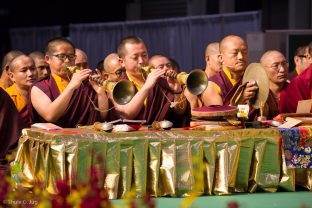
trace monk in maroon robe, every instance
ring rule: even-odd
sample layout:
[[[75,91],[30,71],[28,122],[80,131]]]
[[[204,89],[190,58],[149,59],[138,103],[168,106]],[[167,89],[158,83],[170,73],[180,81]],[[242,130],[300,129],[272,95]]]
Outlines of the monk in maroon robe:
[[[220,43],[220,54],[219,56],[220,60],[223,64],[223,71],[219,72],[214,76],[209,78],[208,85],[202,96],[203,102],[205,106],[218,105],[229,105],[230,101],[237,89],[242,83],[242,78],[246,69],[248,60],[248,48],[246,43],[241,37],[233,35],[229,35],[222,39]],[[245,104],[256,95],[258,88],[256,84],[252,79],[247,84],[238,103],[239,104]],[[249,119],[252,120],[255,118],[255,111],[250,109],[249,115]]]
[[[19,138],[21,134],[21,130],[23,129],[25,125],[16,108],[12,100],[8,94],[1,88],[0,89],[0,101],[1,99],[0,106],[0,145],[0,170],[7,169],[7,163],[5,159],[6,155],[8,152],[12,152],[17,146]]]
[[[312,85],[312,65],[311,65],[306,69],[301,73],[301,74],[294,78],[283,92],[281,92],[280,97],[279,110],[280,108],[281,113],[295,113],[297,109],[298,101],[303,100],[311,99]]]
[[[118,46],[118,54],[120,58],[122,66],[126,69],[127,78],[135,85],[137,92],[131,101],[126,105],[115,105],[116,110],[122,118],[131,119],[145,119],[149,125],[154,121],[171,120],[175,123],[172,117],[175,113],[180,114],[184,113],[186,109],[179,109],[175,104],[180,102],[180,96],[182,92],[182,87],[172,79],[166,78],[162,78],[166,71],[166,70],[159,68],[155,68],[149,73],[142,72],[141,66],[143,65],[147,66],[149,58],[145,44],[142,39],[134,36],[130,36],[123,39]],[[169,106],[172,105],[172,108]]]
[[[65,128],[76,127],[76,125],[91,125],[96,121],[100,121],[107,118],[108,100],[105,89],[88,80],[91,73],[91,69],[85,69],[72,73],[67,70],[66,66],[70,66],[74,65],[76,56],[75,53],[75,47],[72,42],[64,38],[54,38],[48,42],[46,49],[46,55],[45,57],[50,66],[51,72],[50,76],[34,84],[30,90],[30,99],[28,104],[31,117],[33,123],[40,122],[50,122]]]
[[[280,52],[276,50],[269,50],[264,53],[261,57],[260,61],[262,65],[263,65],[269,79],[269,87],[270,89],[268,98],[264,108],[266,119],[270,120],[277,116],[280,112],[278,108],[280,96],[283,91],[284,91],[288,84],[287,77],[288,76],[289,64],[284,55]]]
[[[67,108],[60,118],[55,122],[55,124],[64,128],[72,128],[77,126],[78,124],[83,125],[91,125],[95,122],[101,120],[99,113],[95,108],[92,103],[97,103],[97,97],[95,92],[92,88],[87,80],[83,82],[83,83],[73,94],[70,100]],[[60,93],[55,81],[52,76],[49,76],[44,79],[32,85],[37,87],[41,90],[53,101],[60,95]],[[44,118],[41,117],[38,113],[33,107],[32,105],[28,105],[31,116],[32,123],[36,123],[47,122]],[[29,104],[31,103],[31,99],[28,103]]]

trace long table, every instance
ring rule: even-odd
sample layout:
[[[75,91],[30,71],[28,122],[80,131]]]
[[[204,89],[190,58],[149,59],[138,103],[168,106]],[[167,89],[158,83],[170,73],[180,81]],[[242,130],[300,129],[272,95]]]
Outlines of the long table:
[[[96,167],[100,183],[107,188],[110,199],[124,198],[129,191],[134,192],[137,197],[143,196],[147,191],[156,197],[164,196],[179,197],[187,196],[192,192],[196,192],[201,195],[229,195],[236,192],[275,192],[279,190],[288,191],[296,191],[296,184],[308,190],[312,190],[312,168],[289,169],[286,165],[290,158],[285,156],[285,148],[281,148],[283,134],[289,136],[289,130],[280,131],[276,129],[245,129],[222,131],[184,131],[180,130],[160,131],[146,131],[115,133],[100,132],[87,129],[66,129],[50,131],[39,129],[24,129],[19,145],[16,158],[12,167],[12,177],[18,186],[29,188],[40,182],[51,194],[57,194],[56,180],[67,179],[69,186],[79,183],[87,183],[90,178],[90,169]]]

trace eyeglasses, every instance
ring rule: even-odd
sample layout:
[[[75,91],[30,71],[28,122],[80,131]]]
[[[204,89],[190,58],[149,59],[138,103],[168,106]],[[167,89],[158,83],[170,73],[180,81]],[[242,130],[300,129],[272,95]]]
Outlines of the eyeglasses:
[[[164,69],[165,65],[167,68],[172,68],[172,64],[170,63],[166,63],[168,64],[161,64],[154,68],[159,69]]]
[[[307,58],[307,55],[297,55],[298,57],[303,58]]]
[[[69,55],[65,54],[51,54],[48,56],[54,56],[63,61],[65,61],[67,59],[70,61],[72,61],[76,59],[76,55],[74,54],[67,54]]]
[[[126,71],[126,69],[125,68],[121,68],[112,73],[108,73],[110,74],[114,74],[118,77],[116,78],[120,78]]]

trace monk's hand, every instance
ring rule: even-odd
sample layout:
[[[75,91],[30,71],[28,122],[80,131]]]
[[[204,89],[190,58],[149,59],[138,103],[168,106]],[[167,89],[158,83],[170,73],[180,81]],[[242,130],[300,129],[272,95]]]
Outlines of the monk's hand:
[[[89,81],[92,87],[96,92],[98,94],[102,94],[102,95],[106,94],[104,87],[103,87],[96,82],[91,80],[90,78]],[[91,75],[92,77],[93,78],[104,78],[99,74],[95,74]]]
[[[79,87],[83,81],[84,80],[88,78],[92,71],[90,70],[92,69],[83,69],[78,72],[74,73],[67,87],[69,87],[69,88],[74,90],[78,88],[79,88]]]
[[[142,86],[147,89],[148,89],[148,90],[153,88],[155,85],[157,81],[165,72],[164,70],[160,69],[153,69],[151,73],[149,73],[146,80],[144,85]]]
[[[182,88],[180,84],[175,81],[177,80],[169,77],[166,77],[167,82],[169,87],[171,88],[174,93],[177,93],[182,92]],[[177,73],[173,70],[167,70],[167,73]]]
[[[245,89],[243,93],[243,98],[242,98],[244,102],[246,102],[251,99],[254,98],[258,90],[258,86],[256,82],[257,81],[251,80],[247,83],[247,84]]]

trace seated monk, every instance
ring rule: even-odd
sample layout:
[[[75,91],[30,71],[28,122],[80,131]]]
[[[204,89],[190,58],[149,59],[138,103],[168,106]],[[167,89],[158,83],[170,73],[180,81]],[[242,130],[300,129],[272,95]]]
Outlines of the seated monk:
[[[50,122],[65,128],[76,127],[76,125],[90,125],[97,121],[101,121],[106,119],[108,106],[107,97],[106,93],[103,88],[91,81],[88,81],[88,78],[91,73],[91,69],[83,69],[73,74],[65,70],[66,66],[74,65],[76,56],[75,53],[75,47],[72,42],[65,38],[54,38],[48,42],[46,49],[46,53],[45,57],[50,66],[51,71],[51,75],[46,78],[35,83],[30,92],[30,100],[29,105],[31,117],[33,123],[40,122]]]
[[[4,89],[5,89],[11,86],[13,83],[9,77],[9,65],[12,59],[15,58],[15,57],[23,54],[23,52],[16,50],[12,50],[5,54],[5,56],[3,58],[2,65],[2,69],[0,75],[0,87]]]
[[[175,107],[173,106],[175,101],[179,102],[182,89],[178,83],[174,82],[168,83],[166,79],[160,77],[164,76],[165,70],[154,68],[151,73],[147,74],[141,70],[141,66],[143,65],[147,66],[149,57],[146,47],[142,39],[134,36],[130,36],[123,39],[118,46],[118,52],[122,65],[126,70],[127,79],[129,79],[135,86],[138,91],[134,98],[126,105],[115,105],[115,109],[119,113],[121,117],[129,119],[146,120],[148,124],[152,124],[153,121],[170,120],[170,116],[175,113]]]
[[[280,113],[278,106],[280,98],[280,93],[286,88],[288,84],[287,80],[289,63],[281,52],[275,50],[271,50],[266,52],[261,56],[260,62],[264,67],[267,73],[269,80],[269,89],[270,87],[269,94],[268,99],[267,99],[264,110],[265,110],[264,114],[268,120],[272,119]]]
[[[6,89],[6,91],[12,99],[17,109],[24,121],[27,127],[30,127],[31,123],[27,106],[27,102],[29,95],[29,90],[32,84],[34,84],[37,79],[37,70],[34,62],[32,58],[25,55],[21,55],[16,57],[11,61],[9,69],[9,78],[13,81],[13,85]]]
[[[23,120],[20,116],[12,100],[8,94],[1,88],[0,89],[0,101],[1,99],[0,106],[0,145],[0,171],[6,172],[8,168],[8,164],[6,158],[6,154],[11,152],[17,147],[18,141],[19,138],[21,134],[21,130],[25,127]]]
[[[192,95],[186,88],[185,91],[180,95],[180,99],[179,103],[177,103],[176,111],[172,114],[171,118],[170,118],[174,125],[174,127],[176,127],[189,126],[191,115],[191,111],[190,104],[191,103],[187,102],[186,96],[192,96]],[[149,66],[153,66],[156,69],[161,69],[167,71],[173,71],[178,74],[178,71],[174,70],[171,61],[166,57],[162,55],[153,55],[149,60]],[[173,83],[174,85],[175,80],[171,78],[167,77],[166,78],[168,84]]]
[[[209,78],[208,85],[202,96],[203,102],[205,106],[218,105],[229,105],[232,97],[236,91],[238,87],[242,84],[242,78],[246,69],[248,61],[248,50],[246,42],[242,38],[234,35],[230,35],[223,38],[220,42],[220,51],[219,58],[224,70]],[[245,104],[256,95],[258,88],[254,80],[250,80],[247,84],[239,101],[238,99],[238,104]],[[256,117],[255,109],[251,109],[249,113],[249,119],[252,120]]]
[[[312,43],[310,43],[309,46],[309,53],[306,55],[308,60],[310,64],[308,68],[304,70],[304,71],[293,79],[292,79],[290,83],[282,93],[281,91],[280,98],[279,108],[281,113],[296,113],[298,102],[298,101],[311,99],[312,85]]]

